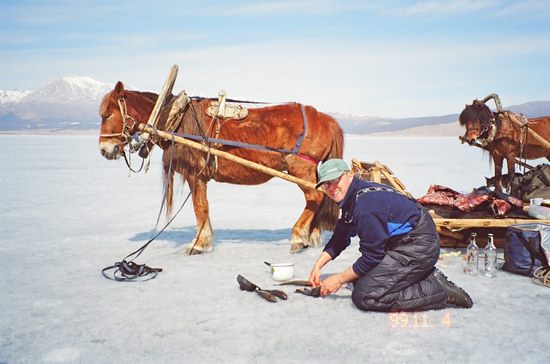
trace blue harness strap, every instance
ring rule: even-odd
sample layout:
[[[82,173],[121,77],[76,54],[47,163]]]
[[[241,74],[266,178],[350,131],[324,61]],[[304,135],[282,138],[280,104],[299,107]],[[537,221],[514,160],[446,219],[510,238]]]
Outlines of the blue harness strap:
[[[300,154],[299,153],[299,150],[303,141],[304,138],[307,131],[307,117],[305,112],[305,108],[303,104],[301,104],[301,110],[303,121],[303,130],[297,141],[297,142],[292,153],[296,155]]]
[[[301,134],[298,138],[296,143],[292,151],[284,149],[274,148],[269,147],[256,144],[245,143],[237,141],[206,137],[201,136],[192,134],[180,133],[171,133],[174,135],[197,141],[201,141],[207,143],[215,143],[223,145],[243,148],[275,152],[286,154],[291,154],[312,160],[308,157],[299,153],[300,148],[303,141],[307,132],[307,118],[304,105],[300,104],[303,122],[303,129]]]

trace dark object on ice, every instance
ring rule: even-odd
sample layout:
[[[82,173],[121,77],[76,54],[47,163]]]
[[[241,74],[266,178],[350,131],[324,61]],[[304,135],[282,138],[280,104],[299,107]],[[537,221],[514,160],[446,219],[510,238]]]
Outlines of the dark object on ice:
[[[435,268],[433,275],[436,279],[443,287],[447,295],[447,303],[458,306],[464,308],[471,308],[473,304],[471,297],[466,293],[466,291],[456,285],[445,276],[439,269]]]
[[[547,257],[550,253],[550,225],[539,223],[522,224],[512,225],[507,228],[504,249],[504,261],[503,270],[513,273],[528,276],[532,276],[535,270],[542,265],[548,267],[549,263]]]
[[[268,301],[273,302],[277,302],[276,297],[280,298],[284,300],[289,299],[286,293],[280,290],[264,290],[259,287],[240,275],[238,275],[237,280],[239,284],[241,290],[252,292],[257,292],[260,296]]]
[[[311,289],[307,288],[299,289],[301,288],[296,289],[296,291],[295,292],[304,294],[305,295],[313,297],[317,297],[316,298],[321,296],[320,292],[321,288],[321,286],[318,286]]]
[[[135,252],[127,256],[121,262],[117,262],[113,265],[105,268],[101,271],[103,276],[108,279],[118,281],[147,281],[155,278],[159,272],[162,272],[162,268],[158,268],[150,267],[144,264],[138,264],[130,260],[131,261],[124,260],[127,258],[135,254],[146,247],[152,240],[151,240]],[[109,270],[113,270],[112,276],[106,275]]]
[[[311,286],[308,280],[289,280],[291,281],[286,281],[275,285],[278,285],[276,286],[287,285],[306,286]]]

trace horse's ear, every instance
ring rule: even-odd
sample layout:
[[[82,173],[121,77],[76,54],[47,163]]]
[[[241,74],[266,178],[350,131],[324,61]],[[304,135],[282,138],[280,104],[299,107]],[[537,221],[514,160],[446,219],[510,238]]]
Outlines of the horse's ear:
[[[124,85],[121,81],[118,81],[114,89],[114,93],[117,98],[119,98],[123,97],[125,92]]]

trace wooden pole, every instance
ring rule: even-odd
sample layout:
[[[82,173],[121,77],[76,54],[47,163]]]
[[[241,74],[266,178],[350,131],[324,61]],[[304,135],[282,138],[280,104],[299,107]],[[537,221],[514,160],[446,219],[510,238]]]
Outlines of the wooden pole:
[[[154,127],[156,126],[160,112],[162,108],[167,95],[172,91],[178,71],[178,65],[173,65],[158,97],[154,107],[152,111],[148,120],[147,125]],[[147,142],[150,136],[149,132],[145,132],[142,135],[142,139]]]
[[[534,223],[542,223],[546,224],[550,223],[550,220],[538,219],[520,219],[512,218],[490,219],[458,219],[450,218],[432,217],[437,227],[442,227],[447,228],[450,230],[456,229],[457,230],[471,228],[499,228],[506,227],[517,224]]]
[[[527,127],[528,133],[538,141],[546,147],[544,148],[550,149],[550,142],[543,138],[537,133],[531,129],[532,128]],[[508,111],[504,112],[507,118],[518,126],[519,126],[521,130],[524,126],[520,121],[516,119],[511,117]]]
[[[140,131],[141,131],[157,135],[160,137],[169,141],[173,140],[176,142],[204,152],[212,154],[226,159],[272,176],[277,177],[296,184],[306,188],[315,189],[316,184],[274,169],[265,166],[214,148],[205,146],[205,145],[166,132],[155,130],[150,125],[140,124],[139,127]]]

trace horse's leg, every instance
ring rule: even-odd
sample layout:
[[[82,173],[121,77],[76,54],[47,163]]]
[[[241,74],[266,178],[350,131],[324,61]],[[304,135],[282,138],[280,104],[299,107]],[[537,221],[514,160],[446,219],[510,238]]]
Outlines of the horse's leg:
[[[502,191],[502,170],[503,158],[501,155],[497,154],[494,153],[492,156],[493,158],[495,173],[494,179],[495,183],[495,190]]]
[[[300,187],[304,193],[306,201],[306,205],[304,210],[296,222],[292,229],[291,240],[291,253],[294,253],[308,246],[319,247],[322,242],[322,237],[321,230],[318,228],[311,229],[311,223],[323,200],[323,193],[319,191],[306,188]]]
[[[188,176],[187,182],[191,189],[192,193],[192,198],[197,224],[197,230],[195,238],[192,241],[186,248],[186,253],[190,255],[199,254],[205,252],[212,252],[212,246],[213,234],[209,216],[209,207],[207,197],[207,186],[206,182],[198,178]]]
[[[504,181],[504,186],[506,190],[509,190],[510,184],[515,175],[515,161],[516,157],[515,154],[511,153],[506,156],[507,166],[508,176]]]

